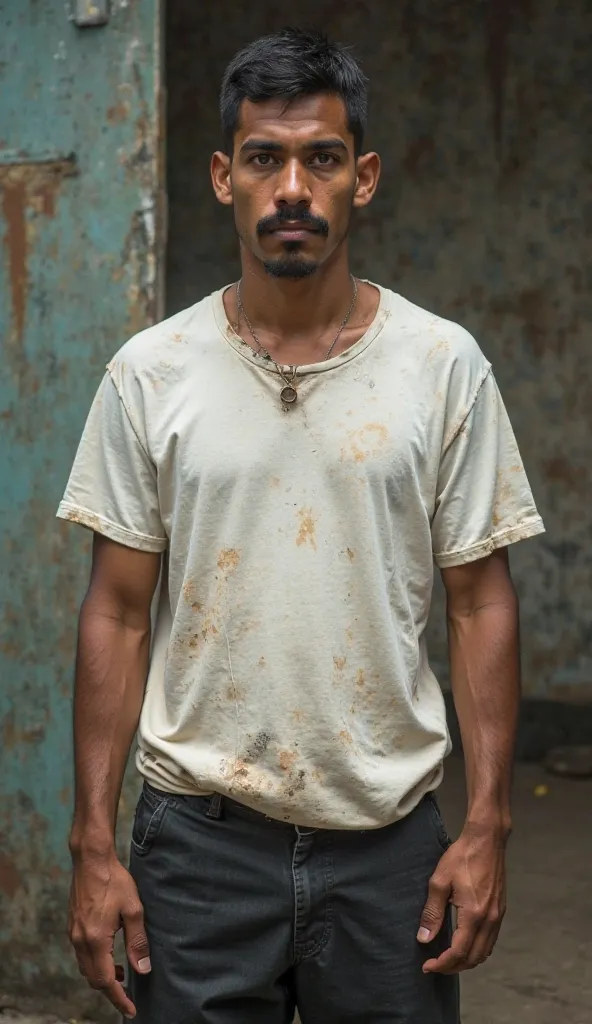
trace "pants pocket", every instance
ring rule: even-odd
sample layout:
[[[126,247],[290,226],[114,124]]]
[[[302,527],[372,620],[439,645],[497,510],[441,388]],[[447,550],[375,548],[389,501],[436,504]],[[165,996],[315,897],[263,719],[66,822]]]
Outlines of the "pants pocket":
[[[452,845],[452,840],[448,833],[443,820],[441,814],[436,796],[431,792],[426,795],[426,801],[430,814],[431,819],[434,826],[439,844],[444,852]]]
[[[174,797],[144,786],[136,810],[132,831],[131,842],[134,850],[139,856],[144,856],[149,852],[161,831],[167,810],[174,802]]]

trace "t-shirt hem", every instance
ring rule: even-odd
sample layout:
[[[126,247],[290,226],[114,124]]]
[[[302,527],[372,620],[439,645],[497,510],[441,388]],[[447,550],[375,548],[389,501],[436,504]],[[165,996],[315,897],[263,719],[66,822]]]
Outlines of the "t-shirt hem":
[[[538,515],[536,518],[498,532],[483,540],[466,548],[451,552],[438,553],[434,555],[434,559],[439,568],[446,568],[464,564],[486,557],[501,548],[546,532],[542,519]]]
[[[56,517],[63,520],[75,523],[100,534],[125,546],[155,553],[162,553],[168,547],[168,540],[132,531],[96,513],[77,505],[62,501],[59,506]]]
[[[141,777],[156,788],[171,795],[192,796],[211,796],[216,791],[211,787],[202,788],[197,783],[192,781],[188,772],[177,765],[173,765],[167,758],[166,766],[157,760],[139,744],[136,750],[135,761],[136,768]]]

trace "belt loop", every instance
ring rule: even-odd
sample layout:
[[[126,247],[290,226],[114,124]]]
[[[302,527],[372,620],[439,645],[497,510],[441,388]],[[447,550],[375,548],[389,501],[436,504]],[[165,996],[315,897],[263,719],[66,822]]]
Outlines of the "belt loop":
[[[208,810],[206,812],[206,816],[209,818],[219,820],[223,817],[223,799],[222,794],[217,793],[212,796]]]

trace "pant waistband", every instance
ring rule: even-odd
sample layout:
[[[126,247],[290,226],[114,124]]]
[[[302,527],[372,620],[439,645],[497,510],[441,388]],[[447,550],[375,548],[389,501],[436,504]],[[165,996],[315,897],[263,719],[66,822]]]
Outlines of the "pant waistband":
[[[176,801],[183,802],[201,810],[209,818],[215,820],[221,820],[227,816],[237,816],[265,826],[270,826],[286,831],[297,831],[303,836],[308,833],[318,832],[323,830],[304,825],[297,825],[271,817],[265,814],[237,801],[226,795],[216,793],[209,795],[194,795],[175,794],[160,790],[148,781],[144,781],[144,787],[155,796],[162,798],[172,798]]]

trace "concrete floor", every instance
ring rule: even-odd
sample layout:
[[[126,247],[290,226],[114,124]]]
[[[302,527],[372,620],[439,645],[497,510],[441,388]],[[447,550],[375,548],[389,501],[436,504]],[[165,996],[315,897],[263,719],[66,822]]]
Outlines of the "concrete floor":
[[[463,1024],[591,1024],[592,1012],[592,781],[577,782],[551,778],[536,766],[519,765],[516,774],[514,815],[515,829],[509,852],[509,909],[497,950],[486,966],[463,976]],[[450,758],[440,799],[450,832],[454,835],[461,825],[464,808],[462,762]],[[54,1016],[20,1016],[12,1010],[0,1012],[0,1022],[17,1021],[21,1024],[69,1024]],[[534,795],[538,784],[548,786],[547,795]]]

